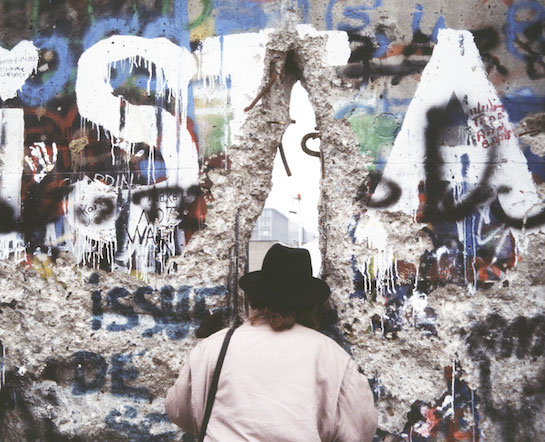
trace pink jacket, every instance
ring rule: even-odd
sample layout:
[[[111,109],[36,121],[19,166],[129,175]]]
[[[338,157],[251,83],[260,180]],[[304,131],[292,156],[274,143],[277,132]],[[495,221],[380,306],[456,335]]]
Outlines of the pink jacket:
[[[331,339],[314,330],[296,324],[292,329],[276,332],[267,324],[251,325],[248,321],[235,331],[227,351],[205,440],[222,442],[239,441],[272,441],[301,442],[318,441],[363,442],[372,440],[377,424],[377,414],[367,379],[359,373],[351,357]],[[183,365],[176,383],[167,392],[166,409],[170,420],[189,432],[198,435],[204,414],[207,394],[217,360],[227,329],[223,329],[199,343],[191,352],[189,359]]]

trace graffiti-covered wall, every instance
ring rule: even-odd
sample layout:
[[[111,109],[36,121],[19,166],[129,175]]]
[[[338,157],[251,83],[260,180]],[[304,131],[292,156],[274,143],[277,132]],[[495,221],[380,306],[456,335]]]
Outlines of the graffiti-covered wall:
[[[168,422],[163,398],[185,357],[200,337],[245,316],[245,302],[236,282],[245,270],[249,238],[270,190],[274,158],[290,121],[290,90],[298,80],[306,90],[315,113],[320,150],[321,169],[319,219],[322,276],[332,288],[331,306],[321,327],[353,356],[372,386],[380,416],[376,440],[539,440],[545,429],[545,335],[543,246],[545,158],[545,6],[534,0],[238,0],[0,0],[0,276],[0,440],[193,440]]]

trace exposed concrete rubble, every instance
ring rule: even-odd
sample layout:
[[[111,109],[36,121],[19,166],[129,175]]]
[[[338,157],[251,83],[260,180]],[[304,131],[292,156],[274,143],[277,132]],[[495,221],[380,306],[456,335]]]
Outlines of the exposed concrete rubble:
[[[168,257],[168,272],[141,273],[138,269],[111,270],[99,259],[100,265],[82,265],[70,251],[38,247],[17,261],[12,249],[0,267],[0,440],[193,440],[168,421],[164,411],[164,395],[203,328],[217,328],[246,317],[243,294],[236,285],[246,266],[248,242],[272,185],[272,164],[289,121],[290,91],[297,80],[306,89],[315,112],[323,173],[320,184],[319,223],[322,275],[333,291],[323,331],[348,350],[372,385],[380,418],[377,440],[407,440],[412,435],[427,440],[538,440],[545,431],[545,322],[543,234],[539,203],[519,220],[502,206],[502,198],[510,189],[469,177],[469,172],[487,165],[481,150],[468,156],[462,148],[480,149],[483,139],[502,146],[518,142],[526,163],[507,157],[498,167],[505,176],[528,176],[536,190],[520,191],[520,204],[543,200],[544,114],[528,110],[513,130],[501,132],[509,100],[481,102],[472,107],[467,96],[444,102],[446,131],[436,133],[438,152],[463,152],[436,163],[422,157],[427,176],[412,190],[419,202],[413,213],[374,206],[370,200],[378,186],[408,105],[438,40],[429,17],[424,18],[427,35],[420,30],[423,6],[414,6],[413,35],[398,37],[399,7],[388,16],[386,2],[351,10],[330,1],[326,21],[336,20],[338,31],[317,31],[288,8],[282,12],[281,27],[251,35],[267,42],[255,58],[261,80],[255,105],[244,112],[240,130],[223,151],[200,162],[200,186],[208,191],[204,227],[194,232],[181,252]],[[473,32],[475,45],[466,32],[458,31],[460,57],[468,47],[480,55],[474,71],[481,69],[500,98],[509,95],[509,82],[535,81],[537,91],[545,85],[527,56],[525,69],[518,68],[506,49],[496,49],[496,30]],[[485,193],[460,217],[454,209],[439,221],[424,210],[429,201],[432,166],[439,170],[434,183],[440,187],[443,207],[464,206],[475,187]],[[74,177],[89,149],[99,149],[99,142],[81,128],[74,131],[67,162]],[[476,28],[478,16],[498,20],[499,1],[488,15],[479,9],[474,18],[458,18],[458,8],[444,14],[463,29]],[[226,81],[207,73],[198,98],[227,90]],[[353,12],[384,16],[381,28],[353,30],[359,16]],[[528,40],[516,40],[518,51],[533,51],[532,32],[523,33],[511,22],[507,24]],[[206,13],[192,3],[190,9],[194,21]],[[470,130],[475,115],[484,115],[488,121]],[[1,149],[0,170],[3,177],[9,166]],[[386,45],[389,52],[380,53],[384,39],[406,43]],[[206,45],[200,46],[200,63],[206,65]],[[207,35],[205,19],[193,31]],[[452,178],[439,176],[446,169],[454,171]],[[430,115],[422,115],[422,127],[427,126]],[[428,150],[431,136],[422,129]],[[123,155],[132,158],[139,152],[127,150]],[[25,168],[26,179],[37,181]],[[399,181],[400,192],[409,185]],[[542,9],[532,6],[537,17]]]

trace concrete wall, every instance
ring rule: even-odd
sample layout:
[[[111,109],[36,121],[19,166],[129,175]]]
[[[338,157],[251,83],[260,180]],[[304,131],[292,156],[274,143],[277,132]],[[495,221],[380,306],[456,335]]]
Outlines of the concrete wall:
[[[378,440],[539,440],[544,431],[545,347],[543,224],[545,54],[545,6],[529,0],[396,1],[392,0],[314,1],[147,0],[143,1],[1,1],[0,100],[0,232],[2,291],[0,295],[0,416],[3,440],[190,440],[169,423],[164,412],[164,394],[195,341],[195,329],[222,325],[205,318],[214,311],[227,323],[244,314],[242,295],[235,285],[245,266],[246,246],[271,186],[272,161],[289,119],[289,93],[298,79],[309,92],[321,138],[323,177],[321,181],[320,230],[323,276],[333,289],[331,310],[323,329],[353,355],[373,387],[380,412]],[[254,107],[248,106],[265,91]]]

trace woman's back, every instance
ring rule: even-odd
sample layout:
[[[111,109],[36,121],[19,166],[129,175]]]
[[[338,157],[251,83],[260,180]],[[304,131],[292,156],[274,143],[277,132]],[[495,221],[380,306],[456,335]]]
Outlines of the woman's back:
[[[267,251],[261,270],[248,273],[240,278],[239,284],[247,296],[250,308],[250,320],[237,329],[232,336],[221,372],[210,419],[203,427],[206,441],[229,442],[233,441],[300,442],[316,441],[367,442],[372,440],[377,425],[377,414],[367,379],[359,373],[353,361],[334,341],[314,330],[301,325],[318,326],[320,308],[331,294],[330,288],[323,280],[313,277],[309,250],[275,244]],[[166,401],[167,413],[172,421],[193,434],[199,434],[204,418],[208,393],[227,330],[222,330],[207,338],[193,349],[188,360],[183,365],[175,385],[168,390]]]
[[[241,440],[260,441],[363,441],[371,439],[376,427],[376,413],[367,380],[359,373],[348,355],[332,340],[316,331],[296,324],[289,330],[275,331],[266,323],[254,324],[247,322],[236,330],[229,346],[221,374],[213,410],[208,426],[206,441],[237,441]],[[189,421],[195,434],[202,421],[208,389],[226,330],[222,330],[201,342],[191,353],[188,366],[182,367],[182,375],[167,397],[167,410],[170,416],[180,413],[179,420],[187,430]],[[187,372],[182,381],[183,370]]]

